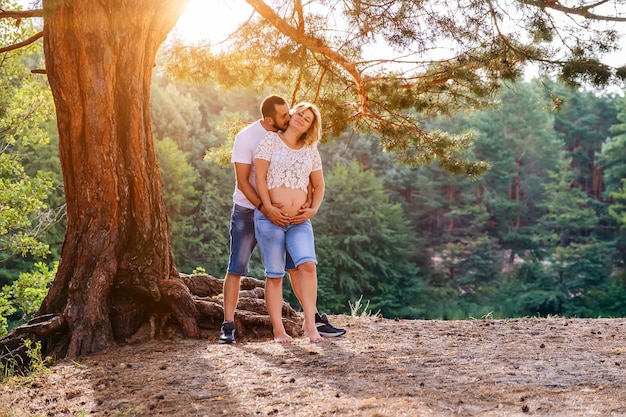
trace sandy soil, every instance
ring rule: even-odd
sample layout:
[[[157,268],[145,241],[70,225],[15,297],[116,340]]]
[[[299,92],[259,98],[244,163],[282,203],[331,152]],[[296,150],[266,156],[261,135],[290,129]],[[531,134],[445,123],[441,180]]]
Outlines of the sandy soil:
[[[532,319],[447,321],[398,321],[369,317],[331,316],[331,323],[348,328],[346,336],[312,344],[303,336],[287,347],[270,341],[247,341],[228,346],[216,344],[217,332],[208,340],[170,339],[125,346],[72,361],[61,361],[52,366],[50,373],[43,373],[30,380],[14,379],[0,386],[0,417],[51,416],[365,416],[373,417],[424,416],[626,416],[626,319]]]

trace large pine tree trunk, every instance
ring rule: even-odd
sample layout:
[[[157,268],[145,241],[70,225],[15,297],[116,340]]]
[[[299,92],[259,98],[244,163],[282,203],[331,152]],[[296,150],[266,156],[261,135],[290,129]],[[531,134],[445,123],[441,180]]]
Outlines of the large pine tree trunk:
[[[44,0],[44,48],[47,72],[57,111],[61,160],[67,206],[67,229],[57,276],[35,319],[12,330],[0,339],[0,366],[7,360],[23,369],[28,367],[29,356],[22,339],[42,341],[43,353],[55,357],[74,357],[104,349],[119,342],[134,341],[165,334],[172,330],[186,337],[202,336],[217,339],[217,330],[223,316],[221,280],[205,275],[180,275],[173,262],[161,182],[151,130],[150,107],[150,84],[157,51],[189,0]],[[240,340],[272,337],[271,325],[265,308],[263,282],[252,278],[242,279],[242,291],[235,320]],[[283,310],[285,328],[293,335],[301,334],[302,317],[285,302]]]
[[[67,208],[67,228],[58,273],[39,314],[63,312],[69,325],[69,344],[65,353],[74,356],[100,350],[133,333],[156,309],[172,311],[186,336],[198,336],[194,304],[173,263],[161,180],[152,136],[150,110],[150,84],[157,51],[189,0],[83,0],[79,1],[44,0],[44,46],[47,72],[57,111],[61,159]]]

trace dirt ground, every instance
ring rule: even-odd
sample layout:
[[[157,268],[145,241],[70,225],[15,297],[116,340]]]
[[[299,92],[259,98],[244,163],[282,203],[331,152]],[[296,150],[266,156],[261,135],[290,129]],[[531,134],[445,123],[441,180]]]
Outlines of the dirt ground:
[[[370,417],[429,416],[626,416],[626,319],[595,319],[531,318],[504,320],[430,321],[391,320],[369,317],[331,316],[331,323],[347,328],[348,334],[339,338],[325,338],[321,344],[312,344],[303,336],[290,345],[280,345],[272,341],[250,341],[229,345],[217,345],[217,330],[210,340],[170,339],[125,346],[72,361],[60,361],[31,381],[15,379],[0,386],[0,417],[45,416],[307,416],[366,416]]]

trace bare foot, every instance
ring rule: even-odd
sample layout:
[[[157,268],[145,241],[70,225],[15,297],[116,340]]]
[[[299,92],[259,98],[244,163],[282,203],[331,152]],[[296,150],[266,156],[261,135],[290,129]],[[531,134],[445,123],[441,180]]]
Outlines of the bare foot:
[[[293,342],[293,338],[289,336],[286,332],[281,332],[283,333],[275,333],[274,336],[274,341],[278,343],[285,344],[291,343]]]
[[[303,326],[303,330],[305,334],[309,337],[310,342],[314,343],[318,343],[322,341],[322,337],[317,330],[316,326],[314,325],[310,327],[306,325],[306,322]]]
[[[322,337],[316,330],[315,335],[313,335],[309,334],[309,336],[310,342],[314,343],[318,343],[323,341]]]

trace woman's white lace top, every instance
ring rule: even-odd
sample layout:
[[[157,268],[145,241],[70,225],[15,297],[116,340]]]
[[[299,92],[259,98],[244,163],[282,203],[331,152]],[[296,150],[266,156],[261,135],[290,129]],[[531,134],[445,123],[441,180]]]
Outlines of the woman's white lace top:
[[[294,189],[300,189],[307,193],[310,173],[322,169],[322,161],[316,144],[305,146],[299,149],[293,149],[287,146],[275,132],[268,132],[261,141],[256,151],[255,158],[266,160],[270,162],[267,177],[267,185],[269,190],[283,186]]]

